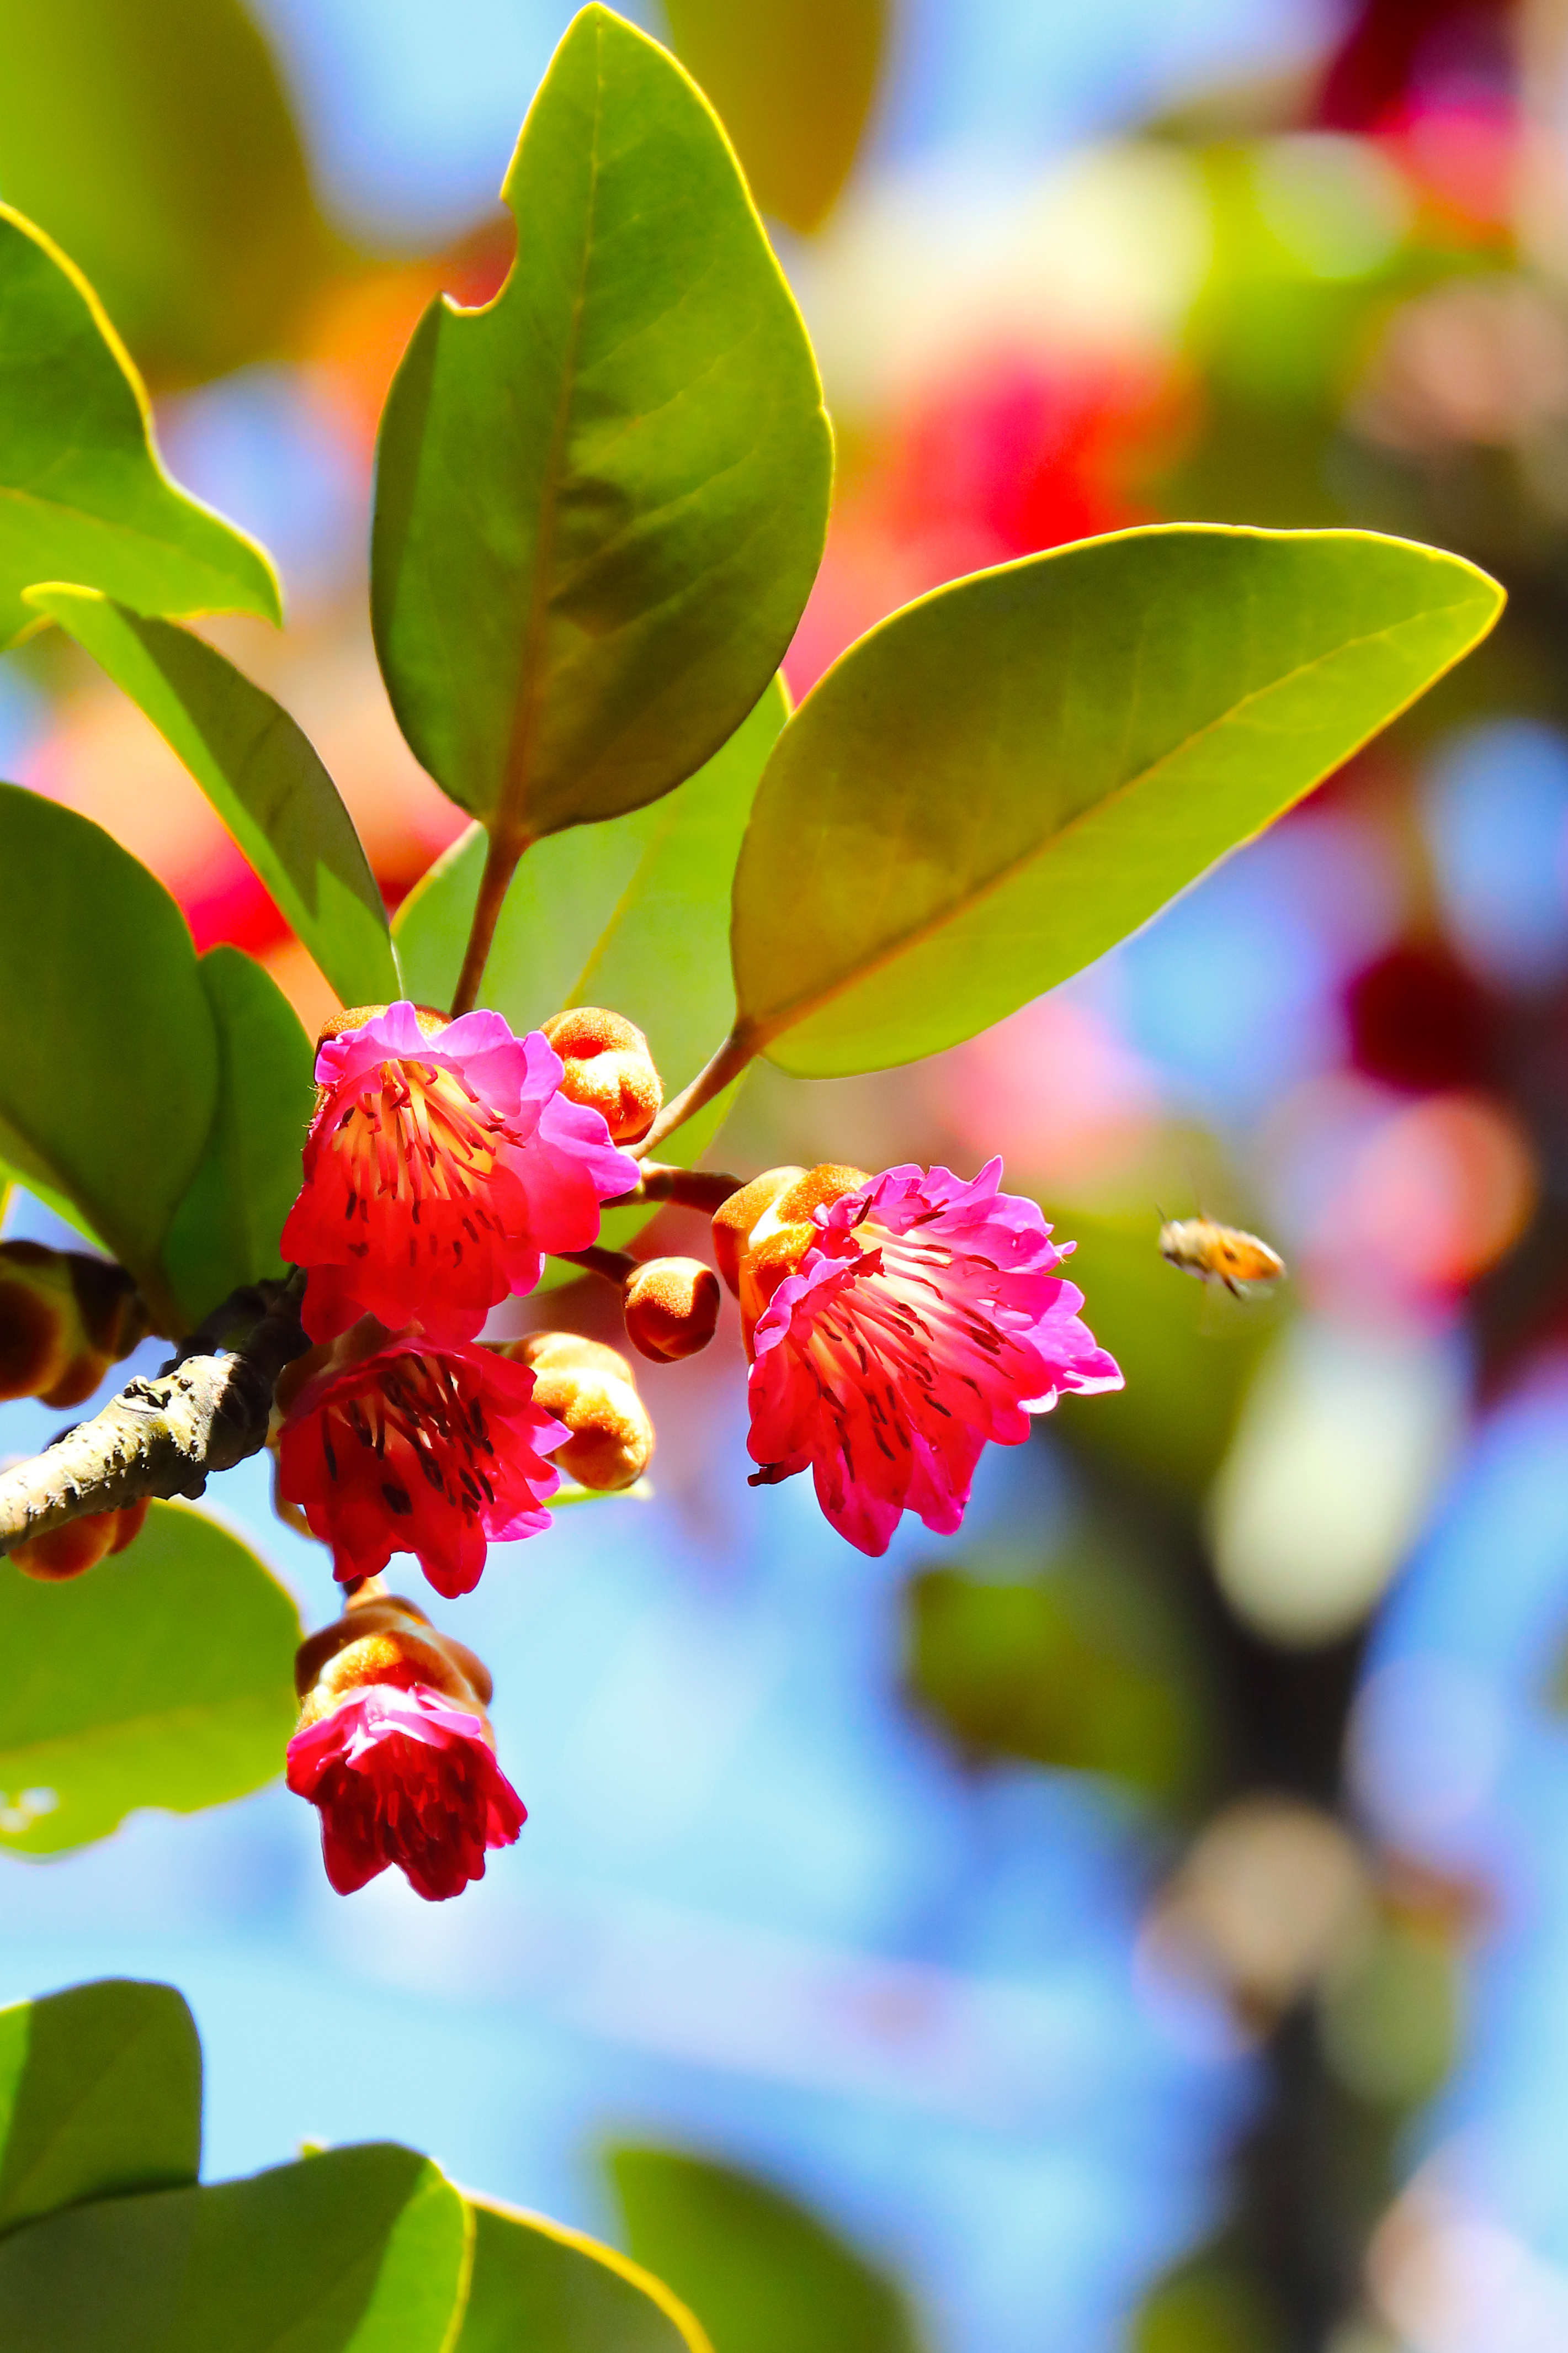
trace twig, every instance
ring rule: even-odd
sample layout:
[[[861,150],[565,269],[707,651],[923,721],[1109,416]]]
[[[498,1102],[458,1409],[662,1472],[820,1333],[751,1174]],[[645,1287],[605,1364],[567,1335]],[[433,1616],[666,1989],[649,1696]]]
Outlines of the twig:
[[[728,1172],[691,1169],[661,1163],[644,1163],[638,1186],[606,1205],[606,1208],[634,1207],[646,1203],[664,1202],[712,1214],[735,1192],[742,1188],[747,1180]]]
[[[630,1254],[595,1245],[579,1251],[559,1251],[550,1254],[560,1261],[597,1274],[619,1288],[639,1262]]]
[[[757,1050],[757,1040],[739,1023],[706,1066],[688,1086],[662,1109],[642,1142],[631,1147],[632,1157],[644,1161],[655,1146],[714,1098],[742,1072]]]
[[[145,1498],[200,1497],[211,1473],[225,1471],[259,1450],[266,1438],[275,1384],[284,1366],[310,1346],[298,1319],[304,1278],[297,1273],[286,1284],[268,1286],[276,1294],[244,1344],[234,1354],[189,1354],[154,1379],[134,1378],[98,1416],[67,1431],[38,1456],[0,1475],[0,1553],[80,1516],[112,1510]]]

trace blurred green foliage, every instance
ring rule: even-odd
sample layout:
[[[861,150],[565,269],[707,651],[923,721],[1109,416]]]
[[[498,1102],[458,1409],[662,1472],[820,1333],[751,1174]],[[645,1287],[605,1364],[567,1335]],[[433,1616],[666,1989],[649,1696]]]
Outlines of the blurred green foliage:
[[[1067,1271],[1091,1293],[1094,1331],[1122,1369],[1126,1387],[1082,1411],[1068,1398],[1058,1409],[1051,1427],[1068,1444],[1098,1461],[1128,1467],[1169,1499],[1194,1505],[1204,1495],[1233,1438],[1244,1398],[1266,1346],[1287,1308],[1283,1296],[1237,1301],[1213,1294],[1166,1264],[1156,1249],[1158,1212],[1099,1217],[1076,1208],[1060,1213],[1061,1225],[1079,1243]]]
[[[1064,1546],[1035,1562],[1012,1549],[970,1556],[968,1566],[942,1565],[919,1571],[906,1588],[905,1683],[915,1705],[972,1759],[1012,1757],[1045,1766],[1107,1775],[1172,1809],[1191,1804],[1211,1770],[1200,1661],[1158,1572],[1111,1529],[1089,1523]]]
[[[1286,2353],[1289,2341],[1277,2308],[1255,2273],[1220,2255],[1205,2253],[1165,2277],[1140,2307],[1127,2341],[1127,2353]]]
[[[1457,2057],[1463,2018],[1461,1974],[1452,1938],[1392,1917],[1382,1922],[1366,1949],[1325,1988],[1321,2005],[1321,2030],[1325,2055],[1339,2080],[1360,2099],[1376,2105],[1407,2109],[1436,2093]]]
[[[724,121],[759,207],[800,232],[820,227],[849,174],[874,97],[888,42],[889,0],[751,0],[741,9],[731,0],[664,0],[673,46]]]
[[[169,1987],[126,1980],[104,1980],[0,2010],[0,2233],[57,2209],[89,2199],[193,2183],[197,2176],[201,2149],[202,2055],[193,2019],[184,2000]]]
[[[141,1806],[186,1812],[225,1802],[273,1780],[297,1715],[292,1661],[303,1633],[296,1604],[248,1546],[186,1504],[153,1502],[141,1533],[127,1549],[66,1584],[41,1583],[0,1561],[0,1653],[12,1662],[0,1692],[0,1846],[11,1854],[52,1855],[103,1837]]]
[[[141,366],[160,387],[213,376],[286,349],[331,262],[331,243],[316,208],[299,138],[271,55],[241,0],[160,0],[153,10],[115,0],[0,0],[0,196],[43,227],[84,270]]]
[[[900,2289],[814,2214],[773,2187],[736,2169],[670,2150],[626,2145],[612,2149],[607,2159],[633,2253],[688,2303],[710,2337],[714,2353],[920,2353],[920,2337]]]

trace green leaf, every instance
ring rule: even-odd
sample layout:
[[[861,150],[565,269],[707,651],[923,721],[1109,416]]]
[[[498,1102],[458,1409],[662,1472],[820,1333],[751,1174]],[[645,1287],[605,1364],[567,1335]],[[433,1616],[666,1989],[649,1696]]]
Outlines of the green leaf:
[[[798,1075],[836,1076],[904,1062],[969,1037],[1093,960],[1328,775],[1487,634],[1504,601],[1498,585],[1459,557],[1356,531],[1290,533],[1175,524],[1131,531],[1029,558],[936,590],[874,628],[834,666],[787,724],[764,773],[735,880],[733,946],[742,1041]]]
[[[0,2010],[0,2232],[79,2201],[191,2184],[197,2176],[201,2143],[202,2059],[195,2022],[182,1996],[164,1985],[110,1978]]]
[[[0,1561],[0,1654],[8,1663],[0,1685],[0,1849],[34,1856],[62,1852],[104,1836],[133,1810],[151,1806],[184,1813],[222,1803],[262,1786],[279,1773],[297,1713],[291,1666],[302,1632],[294,1603],[250,1550],[219,1525],[183,1504],[153,1503],[142,1532],[127,1550],[68,1583],[45,1584]]]
[[[805,234],[820,227],[847,178],[868,114],[887,43],[888,0],[752,0],[742,9],[729,0],[664,0],[674,47],[724,121],[759,207]]]
[[[541,2217],[486,2201],[470,2200],[475,2232],[472,2276],[463,2325],[452,2353],[711,2353],[694,2318],[660,2282],[612,2249]]]
[[[153,448],[146,396],[131,361],[87,280],[51,240],[7,206],[0,205],[0,647],[38,627],[38,617],[22,602],[22,590],[37,583],[70,581],[100,588],[144,614],[243,610],[280,620],[279,591],[269,561],[256,543],[170,482]]]
[[[237,1286],[285,1271],[278,1240],[301,1182],[300,1153],[313,1109],[313,1048],[290,1004],[262,967],[238,949],[220,944],[201,959],[198,971],[211,1008],[220,1050],[216,1110],[203,1157],[172,1220],[162,1256],[173,1293],[191,1327]]]
[[[574,18],[531,107],[502,193],[520,223],[517,260],[494,303],[466,312],[442,299],[426,312],[395,379],[382,423],[373,552],[373,619],[380,661],[404,735],[437,781],[510,849],[583,819],[608,818],[653,800],[693,773],[738,727],[775,671],[807,596],[824,543],[831,469],[830,435],[808,339],[715,117],[673,58],[602,5]]]
[[[315,750],[289,714],[214,648],[183,628],[137,614],[94,591],[57,586],[32,589],[25,601],[68,630],[152,721],[191,772],[344,1007],[387,1003],[402,993],[384,903],[350,814]]]
[[[599,1003],[623,1013],[644,1029],[669,1095],[695,1075],[730,1029],[735,1009],[729,956],[729,888],[760,775],[788,712],[786,691],[776,679],[739,729],[700,771],[657,805],[542,840],[522,860],[502,906],[479,1001],[501,1013],[520,1034],[571,1004]],[[486,837],[477,826],[464,836],[405,899],[393,924],[409,990],[416,1001],[447,1005],[457,982],[483,870]]]
[[[777,679],[740,728],[697,774],[657,804],[608,822],[556,835],[534,846],[521,862],[503,904],[479,998],[521,1033],[568,1005],[602,1002],[644,1029],[668,1099],[695,1075],[730,1028],[735,1009],[729,952],[729,888],[759,776],[788,712],[787,693]],[[478,827],[463,837],[403,903],[394,926],[409,990],[417,1001],[447,1004],[458,972],[484,865],[485,838]],[[659,1156],[690,1166],[717,1134],[733,1103],[731,1088],[674,1133]],[[608,1213],[600,1236],[607,1247],[625,1248],[655,1211],[637,1208]],[[551,1266],[544,1287],[574,1279],[575,1270]]]
[[[1212,1761],[1202,1707],[1199,1661],[1151,1562],[1135,1558],[1112,1529],[1092,1523],[1074,1539],[1039,1560],[1007,1552],[968,1567],[947,1565],[918,1571],[906,1587],[906,1679],[914,1704],[970,1758],[1014,1757],[1043,1766],[1110,1776],[1168,1805],[1182,1806],[1193,1800]]]
[[[773,2187],[737,2170],[668,2150],[623,2146],[610,2152],[609,2163],[634,2253],[689,2305],[711,2339],[714,2353],[915,2353],[919,2337],[899,2289],[812,2213]]]
[[[0,153],[4,195],[77,259],[139,362],[161,381],[203,379],[275,354],[317,290],[331,254],[276,67],[248,10],[237,0],[159,0],[154,39],[147,12],[131,0],[0,0]]]
[[[218,1060],[214,1027],[189,932],[174,901],[148,871],[91,821],[20,787],[0,784],[0,866],[7,902],[0,933],[0,1155],[25,1184],[68,1196],[91,1228],[161,1303],[158,1246],[204,1148],[217,1096]]]
[[[52,2216],[0,2242],[0,2342],[9,2353],[446,2353],[468,2264],[468,2224],[462,2200],[429,2161],[397,2146],[372,2144],[330,2151],[235,2182],[109,2200]]]

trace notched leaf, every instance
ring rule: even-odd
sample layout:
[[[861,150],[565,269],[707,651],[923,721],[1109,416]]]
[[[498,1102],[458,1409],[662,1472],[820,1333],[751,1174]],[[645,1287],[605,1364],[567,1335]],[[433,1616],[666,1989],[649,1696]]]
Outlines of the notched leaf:
[[[763,694],[792,636],[822,555],[831,474],[831,438],[808,338],[716,117],[672,57],[605,8],[591,5],[573,21],[531,109],[502,193],[520,223],[517,258],[500,294],[481,311],[438,301],[425,315],[395,381],[382,422],[373,551],[373,618],[378,656],[399,723],[416,754],[451,797],[510,845],[637,807],[678,786],[725,742]]]

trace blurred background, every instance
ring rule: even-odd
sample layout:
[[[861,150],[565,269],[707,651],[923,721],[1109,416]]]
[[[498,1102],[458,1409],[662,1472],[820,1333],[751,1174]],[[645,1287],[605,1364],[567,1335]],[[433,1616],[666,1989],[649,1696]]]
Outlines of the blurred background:
[[[1076,1241],[1091,1323],[1128,1373],[1122,1398],[1067,1402],[1027,1448],[989,1455],[961,1539],[907,1535],[869,1563],[830,1534],[802,1482],[747,1492],[739,1335],[646,1384],[661,1435],[652,1502],[564,1512],[546,1540],[499,1550],[460,1629],[497,1669],[499,1738],[532,1820],[461,1905],[426,1908],[390,1876],[345,1904],[322,1881],[311,1812],[278,1789],[211,1816],[137,1818],[101,1847],[45,1865],[0,1862],[0,2000],[106,1972],[165,1976],[191,1995],[209,2057],[209,2172],[253,2168],[311,2140],[391,2136],[427,2147],[460,2179],[647,2248],[660,2226],[626,2144],[694,2151],[774,2183],[846,2242],[809,2337],[710,2306],[718,2353],[1560,2353],[1568,2340],[1568,1744],[1559,1715],[1568,1588],[1568,17],[1561,0],[648,0],[637,20],[677,46],[728,121],[817,343],[840,454],[829,554],[787,664],[796,694],[879,615],[956,573],[1158,517],[1371,526],[1442,542],[1498,573],[1512,600],[1498,635],[1408,720],[1114,955],[985,1036],[911,1072],[811,1086],[757,1072],[715,1151],[722,1165],[937,1158],[968,1174],[994,1149]],[[213,633],[301,720],[341,783],[394,904],[461,824],[398,739],[369,649],[365,544],[377,411],[405,337],[434,290],[482,300],[506,270],[511,224],[495,199],[521,115],[570,11],[553,0],[0,1],[0,195],[47,227],[90,276],[152,385],[170,469],[272,546],[291,600],[288,631],[226,622]],[[177,893],[201,947],[229,939],[263,957],[311,1025],[333,1000],[174,754],[57,635],[0,662],[0,773],[95,817]],[[1210,1303],[1156,1257],[1158,1218],[1205,1210],[1265,1232],[1293,1270],[1276,1302]],[[333,1608],[324,1558],[274,1522],[254,1463],[216,1497],[322,1622]],[[0,1451],[31,1450],[55,1417],[0,1411]],[[24,1198],[6,1230],[53,1232]]]

